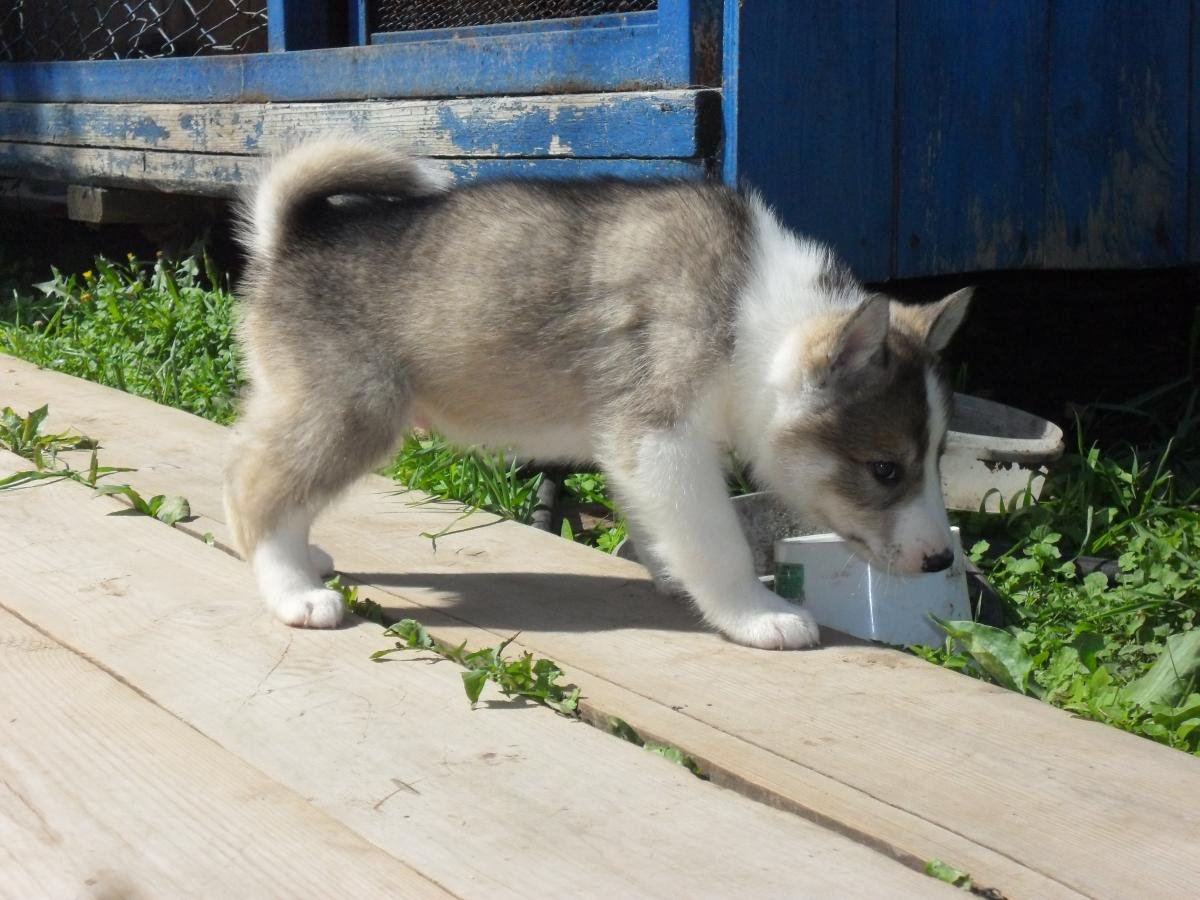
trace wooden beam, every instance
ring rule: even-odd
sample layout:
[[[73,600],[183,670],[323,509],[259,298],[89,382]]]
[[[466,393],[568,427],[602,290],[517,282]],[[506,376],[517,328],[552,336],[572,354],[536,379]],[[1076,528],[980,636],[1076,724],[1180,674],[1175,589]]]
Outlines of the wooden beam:
[[[267,0],[268,38],[268,49],[271,53],[284,51],[309,50],[327,47],[329,39],[329,20],[327,0]]]
[[[231,155],[70,147],[0,142],[0,174],[82,184],[137,188],[231,198],[251,179],[261,162],[257,157]],[[452,159],[443,164],[458,178],[538,177],[563,178],[606,176],[637,178],[660,177],[699,178],[705,175],[703,160],[619,159]]]
[[[110,224],[129,223],[146,224],[204,220],[218,215],[218,205],[204,198],[181,197],[173,194],[100,187],[88,185],[69,185],[67,189],[67,211],[69,219],[95,224]]]
[[[470,40],[447,39],[291,52],[184,58],[35,63],[0,63],[0,100],[110,102],[251,102],[413,97],[508,95],[640,90],[689,86],[692,82],[689,62],[678,46],[667,44],[653,20],[645,24],[532,33],[482,33]]]
[[[367,46],[370,42],[370,10],[367,0],[346,0],[347,8],[347,20],[348,26],[347,43],[351,46]]]
[[[716,146],[719,126],[716,120],[719,98],[714,91],[676,90],[647,92],[403,101],[380,100],[334,103],[137,104],[0,103],[0,141],[92,147],[232,154],[277,153],[306,136],[339,132],[366,133],[418,155],[456,157],[690,158],[708,155]]]

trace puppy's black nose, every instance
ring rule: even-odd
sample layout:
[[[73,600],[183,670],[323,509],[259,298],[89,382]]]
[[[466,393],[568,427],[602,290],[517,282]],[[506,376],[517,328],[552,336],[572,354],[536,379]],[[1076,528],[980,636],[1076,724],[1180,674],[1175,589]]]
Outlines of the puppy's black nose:
[[[947,548],[936,554],[924,556],[922,567],[923,572],[931,573],[942,571],[950,567],[954,558],[953,550]]]

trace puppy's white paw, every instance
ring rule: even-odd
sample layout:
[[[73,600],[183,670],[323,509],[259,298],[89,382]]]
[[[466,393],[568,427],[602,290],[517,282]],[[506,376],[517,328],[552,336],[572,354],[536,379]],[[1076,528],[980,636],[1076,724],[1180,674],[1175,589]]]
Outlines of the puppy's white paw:
[[[337,627],[343,619],[346,611],[345,604],[340,593],[330,589],[319,588],[299,591],[285,595],[274,601],[272,607],[277,617],[286,624],[294,627],[327,628]]]
[[[315,545],[309,545],[309,557],[312,565],[317,575],[323,578],[328,578],[333,576],[335,572],[334,562],[332,556],[321,548]]]
[[[764,649],[777,650],[798,649],[816,646],[820,643],[819,627],[808,610],[797,609],[755,612],[747,615],[733,627],[724,629],[727,636],[732,640],[743,645]]]

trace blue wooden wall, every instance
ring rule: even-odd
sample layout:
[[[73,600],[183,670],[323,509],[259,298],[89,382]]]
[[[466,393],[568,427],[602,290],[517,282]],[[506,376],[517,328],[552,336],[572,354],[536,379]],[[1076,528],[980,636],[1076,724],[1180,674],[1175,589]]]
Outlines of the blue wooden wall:
[[[793,226],[834,243],[859,273],[873,279],[1026,267],[1099,268],[1200,264],[1200,102],[1195,82],[1200,68],[1200,0],[808,0],[794,2],[729,3],[726,10],[725,175],[759,187]]]
[[[441,152],[465,178],[510,174],[606,174],[701,177],[707,172],[756,187],[793,227],[832,243],[861,276],[873,280],[1012,268],[1100,268],[1196,265],[1200,258],[1200,0],[661,0],[654,11],[395,35],[371,35],[366,30],[365,0],[349,0],[349,47],[319,48],[329,34],[321,3],[269,0],[269,53],[211,58],[0,64],[0,173],[138,184],[161,189],[232,190],[251,154],[270,150],[253,130],[265,103],[292,102],[297,123],[333,123],[352,113],[370,128],[371,115],[344,101],[484,97],[446,129],[453,146]],[[191,146],[177,134],[181,103],[199,104],[194,119],[220,131],[234,106],[246,129],[244,146]],[[104,104],[122,104],[178,143],[162,144],[123,133],[116,142],[96,135],[121,117]],[[516,123],[487,117],[496,96],[557,95],[553,111],[539,106]],[[588,94],[606,99],[600,106],[581,103]]]

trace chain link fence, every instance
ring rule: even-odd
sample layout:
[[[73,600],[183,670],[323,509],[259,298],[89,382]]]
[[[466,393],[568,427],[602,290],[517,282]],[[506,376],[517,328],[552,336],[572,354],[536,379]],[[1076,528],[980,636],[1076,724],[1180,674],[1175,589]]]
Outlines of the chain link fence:
[[[129,59],[265,52],[267,48],[267,0],[0,0],[0,60],[13,62],[110,59]]]
[[[150,58],[265,52],[267,48],[267,0],[0,0],[0,60],[10,62]],[[372,31],[395,32],[450,28],[655,10],[658,0],[444,0],[374,0],[370,7]]]
[[[657,0],[456,0],[452,2],[428,2],[424,0],[376,0],[372,10],[372,31],[397,32],[450,28],[652,10],[657,8]]]

